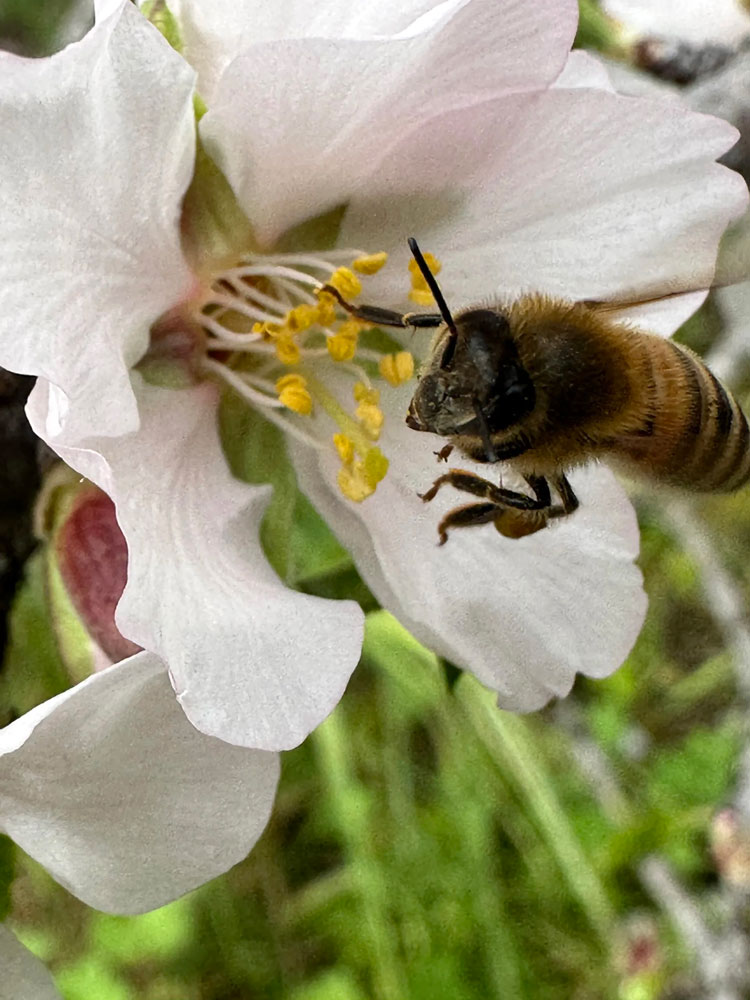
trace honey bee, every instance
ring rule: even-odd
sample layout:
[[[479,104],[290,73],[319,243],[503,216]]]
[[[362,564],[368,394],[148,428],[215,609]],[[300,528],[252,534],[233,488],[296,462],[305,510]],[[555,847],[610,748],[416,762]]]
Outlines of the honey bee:
[[[399,313],[375,307],[350,305],[334,292],[346,310],[377,325],[438,328],[405,418],[409,427],[449,438],[437,458],[445,460],[454,448],[481,464],[505,463],[526,480],[531,494],[505,488],[469,471],[454,468],[439,476],[421,498],[428,502],[447,484],[477,500],[449,511],[438,524],[440,544],[445,544],[450,529],[492,523],[504,537],[521,538],[545,528],[551,520],[571,515],[580,505],[565,473],[589,461],[600,459],[628,474],[692,491],[729,492],[744,486],[750,478],[750,427],[736,400],[693,352],[675,342],[619,323],[610,315],[613,304],[591,300],[573,302],[530,293],[502,305],[461,310],[453,317],[414,239],[408,244],[437,304],[439,313]]]

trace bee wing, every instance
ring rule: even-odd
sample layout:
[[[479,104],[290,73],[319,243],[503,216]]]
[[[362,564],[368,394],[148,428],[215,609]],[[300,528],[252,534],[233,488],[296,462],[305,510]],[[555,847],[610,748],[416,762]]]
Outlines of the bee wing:
[[[711,289],[728,287],[750,281],[750,214],[727,230],[721,241],[714,270],[700,275],[693,275],[685,282],[662,283],[652,287],[645,285],[636,290],[627,290],[606,299],[584,299],[582,304],[601,312],[619,312],[670,300],[695,293],[708,293]]]

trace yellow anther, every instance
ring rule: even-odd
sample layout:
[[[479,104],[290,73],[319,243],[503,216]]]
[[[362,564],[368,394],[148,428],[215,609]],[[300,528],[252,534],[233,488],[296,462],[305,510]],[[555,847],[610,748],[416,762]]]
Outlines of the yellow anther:
[[[278,393],[291,386],[298,386],[302,388],[307,388],[307,379],[302,375],[298,373],[289,373],[278,378],[275,384],[275,388]]]
[[[364,402],[376,405],[379,403],[380,394],[378,390],[370,388],[360,381],[353,385],[353,395],[356,402]]]
[[[290,334],[276,336],[275,343],[276,353],[278,358],[282,363],[290,365],[298,363],[300,359],[300,350],[299,346]]]
[[[389,466],[389,461],[382,453],[379,448],[375,447],[368,450],[364,460],[364,471],[367,482],[371,485],[374,491],[376,485],[386,476]]]
[[[341,460],[344,465],[348,465],[353,462],[355,451],[354,442],[346,435],[342,433],[337,433],[333,435],[334,445]]]
[[[378,272],[385,264],[388,256],[386,252],[378,252],[356,258],[352,263],[352,268],[359,273],[366,275],[372,275]]]
[[[307,304],[300,304],[292,309],[285,318],[285,324],[289,330],[296,333],[307,329],[317,322],[318,318],[318,307]]]
[[[360,402],[355,411],[356,416],[362,425],[365,431],[372,440],[377,440],[380,434],[384,421],[384,414],[377,405],[367,402]]]
[[[434,306],[434,298],[431,292],[426,288],[413,288],[409,293],[409,298],[416,303],[422,306]]]
[[[317,294],[318,302],[315,308],[316,314],[316,322],[324,327],[331,327],[336,320],[336,300],[330,293],[322,291]]]
[[[345,497],[356,502],[361,502],[373,493],[374,489],[367,480],[364,469],[364,463],[358,462],[351,465],[343,466],[339,470],[337,478],[340,490]]]
[[[356,333],[352,336],[339,332],[334,335],[327,338],[326,343],[327,348],[330,355],[334,360],[340,362],[349,361],[353,359],[356,353],[357,347],[357,337]]]
[[[357,296],[361,293],[362,289],[361,283],[352,270],[346,267],[339,267],[334,271],[329,280],[329,284],[341,293],[342,297],[348,300]]]
[[[368,324],[364,323],[357,319],[352,317],[342,322],[336,331],[337,335],[352,339],[356,339],[361,330],[368,328]]]
[[[302,415],[310,415],[313,407],[313,401],[311,395],[306,387],[306,380],[298,374],[289,374],[278,379],[275,386],[280,400],[287,408]]]
[[[442,267],[441,262],[431,253],[427,252],[422,255],[429,270],[434,275],[439,274]],[[412,278],[412,285],[419,279],[424,282],[422,273],[415,259],[409,259],[408,269]]]
[[[258,334],[258,333],[268,338],[274,338],[279,334],[282,329],[281,324],[274,322],[263,321],[254,323],[252,327],[252,332]]]
[[[359,460],[345,464],[338,472],[338,484],[341,491],[346,497],[356,502],[361,502],[374,493],[378,483],[383,479],[387,472],[389,463],[378,447],[367,450],[364,460]]]
[[[410,379],[414,372],[414,359],[410,352],[402,351],[394,354],[385,355],[379,362],[379,370],[381,375],[390,385],[397,387]]]

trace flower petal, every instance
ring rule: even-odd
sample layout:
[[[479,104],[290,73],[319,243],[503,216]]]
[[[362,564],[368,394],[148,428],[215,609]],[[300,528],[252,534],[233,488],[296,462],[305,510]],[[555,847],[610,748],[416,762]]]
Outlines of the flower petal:
[[[500,706],[525,712],[541,707],[551,696],[567,694],[577,671],[601,678],[622,664],[639,632],[647,606],[639,572],[633,561],[638,552],[638,531],[632,507],[611,473],[602,468],[580,471],[571,478],[582,505],[575,515],[535,535],[515,541],[501,537],[491,525],[456,531],[442,548],[437,545],[437,522],[446,511],[467,501],[446,487],[429,506],[417,497],[441,471],[433,456],[444,440],[410,431],[396,414],[405,412],[409,393],[399,391],[380,443],[391,462],[390,471],[373,496],[359,506],[345,501],[335,488],[335,463],[296,446],[292,452],[302,488],[348,546],[365,581],[383,605],[401,620],[420,640],[498,691]],[[461,466],[486,475],[488,468],[461,458]]]
[[[168,663],[177,695],[189,719],[203,732],[237,744],[265,749],[284,749],[297,745],[336,705],[357,662],[363,636],[363,614],[354,602],[324,600],[287,590],[270,567],[260,547],[259,529],[271,487],[242,484],[231,476],[222,453],[216,427],[217,389],[207,383],[194,389],[172,390],[145,385],[135,374],[134,385],[141,416],[141,431],[121,439],[92,439],[79,448],[65,448],[65,438],[49,433],[55,400],[41,383],[33,390],[28,409],[33,427],[72,467],[94,481],[113,498],[129,551],[128,582],[117,610],[117,626],[126,637],[161,656]]]
[[[449,108],[464,107],[497,94],[541,87],[552,82],[563,68],[575,27],[576,7],[567,0],[543,0],[530,5],[522,0],[471,0],[425,32],[389,40],[299,39],[256,45],[230,64],[219,82],[211,108],[201,121],[201,135],[224,171],[263,244],[271,244],[286,228],[344,203],[375,163],[390,157],[393,149],[420,123]]]
[[[56,989],[51,975],[42,962],[38,959],[22,945],[8,927],[0,923],[0,967],[2,971],[2,987],[3,995],[8,998],[28,998],[28,1000],[61,1000],[61,996]]]
[[[346,214],[340,238],[342,245],[369,246],[373,240],[373,219],[377,219],[377,245],[394,250],[389,266],[369,283],[368,297],[388,304],[399,296],[397,277],[407,258],[405,235],[417,233],[423,246],[442,258],[441,287],[454,309],[475,301],[533,289],[572,298],[638,298],[710,285],[719,239],[728,222],[743,212],[748,193],[740,176],[713,162],[734,142],[737,132],[726,123],[668,102],[624,98],[599,89],[554,89],[531,97],[517,95],[438,117],[414,133],[372,173]]]
[[[102,672],[41,705],[0,731],[0,811],[2,829],[66,887],[91,906],[111,912],[132,913],[153,909],[211,879],[242,859],[259,837],[269,817],[279,773],[277,755],[233,747],[195,731],[176,704],[164,664],[153,654],[141,653]]]
[[[97,25],[80,41],[47,59],[27,59],[7,54],[0,60],[0,130],[4,138],[0,155],[0,364],[15,371],[45,376],[63,390],[72,406],[66,420],[77,433],[117,434],[137,427],[137,412],[127,371],[146,349],[150,323],[185,292],[190,278],[181,255],[178,224],[181,200],[191,176],[195,140],[192,102],[193,72],[128,2],[99,4]]]
[[[423,18],[436,18],[464,4],[466,0],[388,0],[374,4],[353,4],[348,0],[329,0],[325,3],[312,6],[305,0],[287,0],[282,4],[258,4],[257,0],[214,0],[209,4],[196,0],[177,0],[169,5],[179,18],[185,57],[199,73],[199,91],[210,106],[213,102],[218,80],[231,61],[252,46],[264,42],[275,42],[292,38],[369,38],[395,35],[419,30]]]

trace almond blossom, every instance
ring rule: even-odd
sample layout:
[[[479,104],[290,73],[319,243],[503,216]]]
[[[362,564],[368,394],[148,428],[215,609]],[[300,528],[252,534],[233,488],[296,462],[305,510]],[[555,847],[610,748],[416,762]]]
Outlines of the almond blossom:
[[[0,58],[3,186],[0,195],[0,364],[40,376],[27,408],[34,428],[58,454],[112,497],[129,552],[128,579],[116,616],[121,633],[164,663],[186,717],[202,732],[240,746],[274,750],[295,746],[337,703],[356,664],[362,637],[362,612],[353,602],[322,600],[286,589],[265,558],[258,533],[271,488],[233,480],[223,456],[215,420],[221,387],[232,386],[255,416],[283,428],[300,486],[348,549],[375,596],[425,642],[497,690],[501,706],[528,711],[569,690],[577,671],[605,677],[623,661],[638,634],[644,613],[635,518],[624,492],[606,469],[586,469],[572,477],[583,508],[565,523],[519,542],[502,538],[489,525],[436,546],[441,499],[426,507],[416,495],[436,476],[432,443],[404,426],[412,359],[428,347],[419,333],[382,352],[319,289],[333,283],[345,296],[404,311],[428,304],[418,280],[408,279],[406,237],[413,234],[439,259],[442,290],[453,308],[530,288],[576,299],[708,284],[720,234],[746,203],[743,182],[715,162],[737,135],[723,122],[670,105],[616,96],[595,61],[570,51],[578,14],[573,0],[416,0],[360,8],[335,1],[310,11],[306,4],[183,0],[176,9],[184,54],[178,54],[131,4],[119,0],[97,0],[95,26],[83,40],[46,61]],[[640,319],[668,334],[696,306],[694,294],[642,312]]]

